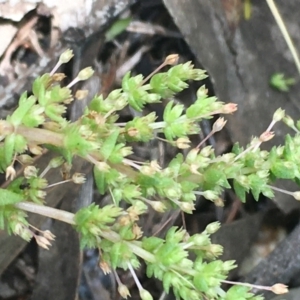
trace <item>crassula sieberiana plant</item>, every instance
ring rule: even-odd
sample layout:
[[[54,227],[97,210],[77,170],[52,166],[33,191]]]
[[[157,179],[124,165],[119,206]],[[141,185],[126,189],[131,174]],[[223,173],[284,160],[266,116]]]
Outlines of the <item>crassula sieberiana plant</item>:
[[[78,120],[71,122],[64,117],[67,105],[85,96],[87,91],[77,91],[74,96],[70,88],[79,81],[86,80],[94,73],[91,68],[83,69],[71,83],[63,87],[60,83],[64,75],[56,72],[60,66],[72,59],[72,52],[68,50],[61,55],[58,63],[52,71],[34,80],[31,97],[24,93],[20,98],[18,107],[13,114],[0,121],[0,168],[11,181],[7,188],[0,189],[0,228],[27,240],[34,238],[41,247],[48,248],[54,238],[50,231],[40,231],[38,236],[26,219],[28,211],[55,218],[70,224],[80,233],[82,247],[97,248],[102,252],[100,265],[106,272],[120,268],[131,271],[143,300],[152,299],[151,293],[143,288],[135,273],[142,260],[146,265],[147,276],[158,278],[167,294],[172,288],[177,299],[225,299],[229,300],[254,299],[263,299],[251,293],[251,285],[230,282],[226,280],[229,271],[236,267],[233,261],[223,261],[217,258],[222,252],[222,247],[211,242],[210,237],[221,225],[217,222],[209,224],[202,233],[190,235],[183,228],[171,227],[163,238],[144,235],[137,220],[151,207],[159,214],[175,207],[186,213],[192,213],[197,194],[219,205],[223,203],[220,197],[223,190],[231,188],[229,180],[233,181],[233,188],[241,200],[245,202],[245,194],[251,192],[257,200],[261,193],[270,198],[274,197],[274,180],[282,178],[299,182],[300,122],[296,123],[280,109],[276,111],[268,129],[257,138],[253,138],[249,145],[243,148],[236,144],[231,153],[217,156],[211,146],[204,147],[204,141],[195,147],[191,145],[189,136],[200,132],[199,121],[218,115],[233,113],[237,108],[235,104],[219,102],[216,97],[209,97],[204,86],[198,89],[196,101],[187,108],[172,100],[172,96],[188,87],[188,81],[206,78],[205,70],[195,69],[190,62],[176,65],[177,55],[169,55],[161,67],[170,66],[167,72],[155,72],[148,77],[125,75],[120,89],[114,90],[105,98],[101,95],[96,95]],[[111,194],[111,204],[102,207],[92,204],[79,210],[76,214],[48,207],[44,200],[47,194],[47,170],[65,164],[71,165],[74,158],[79,156],[92,164],[96,185],[100,194]],[[157,137],[157,133],[164,134],[164,142],[186,151],[187,155],[177,154],[166,167],[160,166],[157,161],[138,162],[130,159],[133,149],[130,145],[134,142],[147,142]],[[119,112],[128,106],[137,111],[142,111],[146,104],[160,102],[168,98],[162,121],[158,121],[154,112],[136,117],[125,123],[119,122]],[[295,136],[286,135],[285,144],[267,151],[260,149],[260,144],[273,138],[272,125],[282,120],[295,131]],[[41,173],[33,164],[32,156],[40,154],[44,148],[49,148],[59,153]],[[224,127],[226,121],[221,117],[214,122],[210,136]],[[286,286],[279,284],[269,287],[259,287],[277,293],[286,293]],[[130,295],[126,286],[116,275],[120,294],[125,298]],[[15,162],[21,162],[25,167],[22,176],[16,178]],[[75,173],[71,179],[76,183],[84,183],[84,174]],[[226,291],[222,288],[222,283],[232,283],[232,287]],[[300,192],[290,192],[296,199],[300,200]]]

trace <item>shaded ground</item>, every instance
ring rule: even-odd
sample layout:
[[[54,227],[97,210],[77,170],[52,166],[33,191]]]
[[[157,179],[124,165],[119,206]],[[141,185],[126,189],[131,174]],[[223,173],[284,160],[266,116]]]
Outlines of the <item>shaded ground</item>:
[[[180,54],[182,62],[191,60],[197,65],[207,69],[211,77],[205,83],[209,88],[211,94],[216,94],[223,102],[234,102],[239,104],[239,112],[230,119],[227,129],[209,141],[219,154],[229,150],[235,140],[245,145],[252,135],[258,135],[265,130],[272,118],[272,114],[280,106],[295,118],[300,114],[297,98],[300,88],[298,82],[287,94],[276,91],[269,86],[269,79],[274,72],[282,72],[297,79],[296,69],[279,31],[265,2],[253,3],[251,19],[245,21],[239,6],[229,5],[230,1],[204,0],[175,1],[164,0],[164,4],[158,1],[139,1],[128,9],[132,1],[122,1],[124,7],[116,9],[116,1],[98,1],[98,12],[107,4],[111,4],[110,14],[100,27],[95,16],[87,23],[86,28],[72,28],[67,30],[56,39],[56,47],[52,48],[54,31],[50,10],[47,14],[34,11],[27,15],[21,29],[36,16],[36,23],[30,28],[36,31],[43,54],[41,59],[36,48],[26,38],[14,48],[6,66],[2,64],[1,91],[1,118],[13,110],[20,93],[29,88],[34,76],[50,70],[54,65],[61,50],[70,46],[75,50],[75,60],[64,70],[71,79],[84,66],[93,65],[97,72],[85,88],[92,89],[94,93],[107,93],[117,85],[123,73],[130,70],[134,73],[150,74],[171,52]],[[222,221],[223,227],[214,237],[215,242],[225,246],[224,259],[235,259],[242,267],[231,274],[232,279],[239,280],[243,278],[248,282],[273,285],[274,281],[299,286],[296,277],[300,270],[298,254],[300,236],[298,227],[292,232],[299,219],[298,204],[293,200],[279,196],[276,200],[276,205],[268,199],[263,199],[257,204],[249,197],[247,204],[243,206],[231,191],[223,195],[225,206],[221,208],[199,198],[194,215],[185,217],[187,229],[192,233],[202,231],[208,223],[217,220]],[[97,252],[85,251],[82,256],[79,250],[77,234],[68,226],[32,215],[33,224],[51,229],[57,237],[55,244],[49,251],[38,249],[33,242],[28,245],[19,239],[0,232],[0,299],[75,299],[78,291],[80,300],[93,299],[118,299],[114,279],[110,276],[104,276],[97,264]],[[94,200],[102,204],[109,199],[92,196],[92,177],[81,193],[72,186],[57,187],[46,202],[51,205],[74,211],[84,205],[82,194],[87,202]],[[182,217],[175,211],[163,216],[150,213],[143,222],[145,234],[155,234],[167,221],[168,227],[173,224],[182,225]],[[163,166],[175,153],[158,142],[146,146],[135,145],[136,154],[144,159],[158,159]],[[126,31],[111,41],[105,43],[105,32],[123,9],[127,17],[132,15],[133,21]],[[281,9],[296,45],[300,47],[300,40],[294,28],[298,23],[297,12],[300,6],[294,1],[288,1]],[[158,299],[162,292],[161,284],[146,279],[143,266],[138,272],[144,286]],[[187,105],[193,102],[198,86],[192,85],[189,90],[176,99]],[[288,237],[269,258],[262,261],[257,269],[246,275],[252,265],[276,247],[287,235]],[[127,272],[120,272],[120,276],[123,282],[132,287],[132,297],[138,299],[133,281]],[[84,108],[80,105],[70,108],[69,117],[75,120]],[[197,144],[210,130],[210,123],[202,123],[203,136],[194,137]],[[76,170],[88,173],[90,167],[76,160]],[[134,111],[125,111],[122,117],[125,122],[134,116]],[[162,115],[163,107],[155,105],[146,109],[156,110],[158,115]],[[275,142],[280,142],[285,132],[280,127]],[[41,170],[50,158],[44,156],[39,162]],[[54,182],[59,175],[55,171],[50,177]],[[165,228],[158,233],[163,235]]]

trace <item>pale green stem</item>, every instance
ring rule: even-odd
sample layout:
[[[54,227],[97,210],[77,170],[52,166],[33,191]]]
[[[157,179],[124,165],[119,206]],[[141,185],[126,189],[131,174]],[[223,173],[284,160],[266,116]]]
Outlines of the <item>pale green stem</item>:
[[[66,211],[46,206],[34,203],[23,201],[25,202],[21,202],[14,204],[14,206],[25,211],[34,213],[48,217],[65,222],[66,223],[73,225],[75,225],[74,214]]]
[[[21,125],[16,128],[15,132],[18,134],[22,135],[27,141],[36,144],[49,144],[60,147],[63,146],[64,135],[62,134],[51,131],[45,129],[35,128],[29,128]]]
[[[153,129],[158,129],[165,128],[167,124],[166,122],[162,121],[160,122],[158,122],[150,123],[149,126],[150,127]]]
[[[70,182],[72,182],[72,179],[69,179],[62,181],[51,184],[46,187],[47,188],[53,187],[58,185]]]
[[[149,252],[143,249],[134,243],[132,242],[126,242],[126,243],[129,247],[136,255],[140,257],[144,260],[151,263],[155,263],[156,261],[155,256]]]
[[[135,282],[137,287],[138,287],[138,289],[140,292],[143,288],[133,268],[131,264],[128,261],[127,265]]]
[[[267,3],[270,9],[283,36],[285,40],[292,55],[295,62],[295,64],[300,75],[300,62],[298,54],[294,45],[291,39],[286,27],[278,10],[273,0],[266,0]]]
[[[266,290],[271,291],[272,289],[272,288],[268,286],[256,285],[248,283],[238,282],[231,281],[225,280],[221,280],[221,282],[228,284],[234,285],[247,286],[245,287],[255,288],[263,290]]]
[[[291,195],[293,196],[294,192],[292,192],[279,188],[278,188],[274,186],[268,185],[266,186],[276,191],[286,194]]]

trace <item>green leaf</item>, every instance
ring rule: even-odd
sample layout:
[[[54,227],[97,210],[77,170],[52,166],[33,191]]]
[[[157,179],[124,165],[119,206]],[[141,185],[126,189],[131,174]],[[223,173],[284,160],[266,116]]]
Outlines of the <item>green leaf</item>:
[[[15,141],[14,148],[17,153],[21,153],[25,151],[27,148],[27,140],[21,135],[17,134],[15,137]]]
[[[45,114],[52,120],[58,123],[61,123],[65,121],[65,117],[64,119],[62,116],[66,111],[67,109],[65,105],[61,105],[56,103],[51,103],[46,106],[45,107]]]
[[[118,35],[123,32],[127,28],[130,23],[132,19],[133,18],[125,18],[123,19],[117,20],[109,29],[105,34],[106,42],[108,42],[112,40]]]
[[[167,80],[169,79],[167,73],[159,73],[157,74],[156,74],[151,78],[150,83],[149,83],[152,89],[152,91],[160,95],[161,97],[166,98],[171,96],[175,93],[173,91],[168,88]]]
[[[168,272],[168,271],[164,273],[162,281],[163,281],[163,285],[164,291],[168,294],[172,283],[172,279],[176,276],[171,272]]]
[[[40,104],[46,104],[42,101],[44,101],[44,95],[46,90],[50,83],[51,78],[49,73],[47,73],[39,77],[37,77],[34,82],[32,90],[34,95],[38,98]],[[41,100],[40,98],[41,96]]]
[[[215,97],[208,97],[205,95],[195,101],[192,105],[187,108],[186,113],[187,118],[198,118],[206,116],[206,118],[212,118],[208,115],[213,111],[216,110],[215,103],[220,103],[220,107],[221,106],[221,102],[217,102],[217,98]]]
[[[114,130],[104,141],[104,142],[101,147],[100,152],[102,155],[104,160],[107,160],[113,151],[117,141],[119,134],[119,130]]]
[[[180,229],[178,231],[178,227],[174,226],[172,226],[168,231],[166,235],[166,242],[172,242],[177,244],[178,243],[182,241],[186,233],[184,230]]]
[[[117,268],[121,262],[123,257],[130,251],[128,247],[125,243],[121,242],[116,242],[118,243],[114,243],[111,249],[110,253],[111,263],[113,268]]]
[[[204,184],[205,190],[209,189],[214,190],[216,186],[221,186],[228,187],[228,183],[227,179],[223,170],[217,168],[217,166],[209,166],[205,171],[203,175],[204,175]]]
[[[104,195],[106,193],[107,189],[107,185],[106,176],[105,178],[106,173],[104,172],[102,172],[96,167],[93,168],[94,173],[94,177],[97,188],[100,194],[100,195]]]
[[[15,126],[17,126],[21,124],[23,119],[29,111],[34,104],[36,103],[36,98],[33,96],[29,96],[31,97],[27,98],[27,92],[24,92],[21,96],[20,100],[19,101],[19,105],[17,109],[14,112],[9,119],[10,122]]]
[[[262,178],[260,177],[256,174],[250,174],[248,177],[248,178],[250,185],[251,191],[253,195],[255,200],[258,201],[260,195],[265,188],[266,186],[266,178]]]
[[[292,179],[295,177],[296,167],[297,169],[296,165],[291,162],[287,161],[276,161],[271,167],[271,171],[277,178],[286,179]]]
[[[201,272],[197,273],[194,277],[193,282],[196,288],[202,292],[207,292],[209,288],[207,282],[205,278]]]
[[[24,202],[24,198],[23,195],[21,195],[9,190],[0,188],[0,206],[11,205],[22,201],[23,200]]]
[[[274,88],[282,92],[288,92],[290,87],[291,86],[295,84],[296,82],[295,78],[292,77],[288,78],[282,73],[276,73],[272,75],[270,81],[270,85]]]
[[[246,202],[246,193],[247,189],[240,184],[237,180],[234,180],[233,182],[234,190],[239,199],[244,203]]]
[[[250,288],[237,285],[234,285],[227,291],[225,300],[241,300],[241,299],[245,300],[249,299],[254,300],[262,300],[264,299],[260,296],[255,296],[253,293],[249,292]]]
[[[164,240],[160,238],[156,237],[152,236],[154,237],[144,237],[142,241],[143,247],[146,251],[153,252],[155,250],[159,249],[159,248],[164,242]]]
[[[4,154],[6,163],[9,164],[12,162],[12,157],[13,159],[15,144],[16,135],[17,134],[13,133],[9,135],[5,138],[4,145]]]
[[[163,118],[165,122],[170,123],[171,123],[177,120],[181,115],[184,109],[184,106],[180,104],[175,104],[174,106],[174,101],[170,101],[166,106],[164,111]]]

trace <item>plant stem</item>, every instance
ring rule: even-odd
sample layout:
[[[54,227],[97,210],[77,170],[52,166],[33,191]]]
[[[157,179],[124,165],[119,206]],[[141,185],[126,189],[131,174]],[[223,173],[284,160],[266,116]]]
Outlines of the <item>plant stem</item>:
[[[151,253],[143,249],[134,243],[132,242],[126,242],[127,244],[130,248],[136,255],[140,257],[144,260],[151,263],[155,263],[156,261],[155,256]]]
[[[266,0],[267,3],[269,7],[284,38],[291,53],[295,63],[297,69],[300,74],[300,62],[298,54],[296,49],[290,36],[283,20],[273,0]]]
[[[29,142],[31,142],[39,145],[40,144],[50,144],[55,146],[62,147],[63,146],[64,136],[63,134],[57,133],[49,130],[37,128],[31,128],[24,126],[21,125],[16,128],[16,133],[21,135]]]
[[[58,220],[59,220],[72,225],[75,225],[74,216],[76,216],[72,213],[62,210],[42,205],[34,203],[23,201],[25,202],[20,202],[15,204],[14,206],[25,211],[31,212]]]

